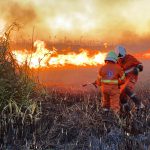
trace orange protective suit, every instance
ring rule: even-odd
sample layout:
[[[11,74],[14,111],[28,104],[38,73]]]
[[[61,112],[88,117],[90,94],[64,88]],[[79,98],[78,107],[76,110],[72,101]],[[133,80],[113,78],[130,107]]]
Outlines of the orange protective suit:
[[[101,86],[102,98],[102,107],[105,108],[110,109],[110,107],[113,111],[118,112],[120,111],[120,90],[118,85],[121,84],[123,84],[125,79],[125,75],[123,69],[117,64],[110,61],[106,61],[105,65],[104,65],[100,68],[99,75],[97,80],[97,84]]]
[[[121,97],[120,95],[121,102],[122,104],[127,102],[128,96],[133,100],[136,105],[140,105],[140,101],[136,96],[134,92],[135,85],[138,79],[138,74],[139,73],[135,74],[134,69],[138,66],[142,67],[142,71],[143,70],[143,66],[141,62],[136,59],[136,58],[131,55],[127,54],[124,58],[121,58],[118,62],[119,64],[123,69],[126,75],[126,80],[125,84],[121,87]]]

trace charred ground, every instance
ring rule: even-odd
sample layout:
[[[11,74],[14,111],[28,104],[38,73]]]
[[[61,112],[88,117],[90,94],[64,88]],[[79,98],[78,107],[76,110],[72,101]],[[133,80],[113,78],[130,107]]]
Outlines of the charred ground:
[[[122,149],[122,150],[131,149],[148,150],[150,145],[150,109],[149,111],[150,104],[149,93],[146,85],[143,85],[142,90],[137,88],[138,92],[141,97],[145,98],[147,104],[145,109],[137,113],[134,111],[132,111],[131,115],[123,115],[120,119],[115,116],[112,112],[105,114],[102,110],[100,106],[100,95],[92,90],[92,92],[86,91],[76,91],[73,89],[62,89],[64,90],[49,89],[48,94],[44,94],[38,102],[40,109],[40,115],[38,118],[34,116],[32,120],[28,119],[22,125],[20,120],[17,123],[14,117],[13,122],[8,122],[7,126],[3,126],[5,130],[5,133],[1,139],[4,143],[1,143],[1,148],[6,148],[10,147],[13,149],[36,149],[40,150],[57,149],[82,149],[84,150],[89,149],[93,150],[97,149],[109,149],[113,150]]]

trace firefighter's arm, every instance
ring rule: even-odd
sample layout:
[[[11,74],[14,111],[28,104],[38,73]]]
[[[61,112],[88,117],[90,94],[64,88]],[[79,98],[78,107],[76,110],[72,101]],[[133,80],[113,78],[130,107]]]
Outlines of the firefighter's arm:
[[[144,64],[140,63],[135,67],[140,71],[138,72],[142,72],[143,70],[143,65]]]
[[[98,74],[97,78],[95,82],[97,86],[101,86],[101,81],[102,75],[101,77],[102,71],[102,67],[101,67],[98,73]]]
[[[101,86],[101,77],[102,76],[98,75],[97,80],[96,79],[95,83],[97,86]]]
[[[140,61],[135,58],[136,60],[136,68],[137,68],[139,72],[143,71],[143,65]]]
[[[132,61],[135,68],[134,67],[133,73],[136,75],[138,75],[138,73],[143,71],[143,64],[133,56],[132,57]]]
[[[119,81],[118,84],[119,86],[125,83],[125,78],[126,80],[125,75],[125,74],[122,68],[120,68],[119,78],[118,81]]]
[[[134,61],[135,65],[134,64],[135,67],[133,71],[134,74],[137,75],[138,75],[138,73],[143,71],[143,64],[138,60],[134,57]]]
[[[139,64],[134,68],[133,73],[136,75],[138,75],[138,73],[143,71],[143,66],[141,62],[140,64]]]

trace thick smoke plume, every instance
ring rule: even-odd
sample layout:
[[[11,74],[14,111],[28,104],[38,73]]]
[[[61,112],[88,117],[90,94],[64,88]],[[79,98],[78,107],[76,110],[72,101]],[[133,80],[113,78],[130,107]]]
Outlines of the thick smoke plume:
[[[120,0],[115,0],[111,1],[107,0],[69,0],[63,0],[59,1],[53,0],[28,0],[24,1],[18,0],[6,0],[4,1],[0,1],[0,11],[1,9],[0,18],[0,29],[3,24],[8,25],[15,21],[22,25],[22,30],[21,35],[25,38],[31,38],[33,28],[35,29],[34,33],[34,37],[41,40],[50,38],[56,40],[55,36],[58,40],[63,39],[66,37],[71,40],[98,40],[101,42],[106,42],[115,44],[122,43],[126,46],[134,50],[138,47],[140,49],[148,49],[150,46],[149,36],[150,34],[149,26],[150,18],[149,0],[142,0],[134,1],[126,0],[128,1]]]

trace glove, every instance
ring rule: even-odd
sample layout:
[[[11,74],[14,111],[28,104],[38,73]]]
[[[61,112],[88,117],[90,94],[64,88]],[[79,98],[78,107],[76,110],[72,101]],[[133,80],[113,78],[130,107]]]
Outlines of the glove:
[[[139,71],[139,70],[136,66],[133,71],[134,75],[138,75]]]
[[[137,65],[137,67],[141,73],[142,70],[143,72],[143,66],[144,65],[141,64]]]

